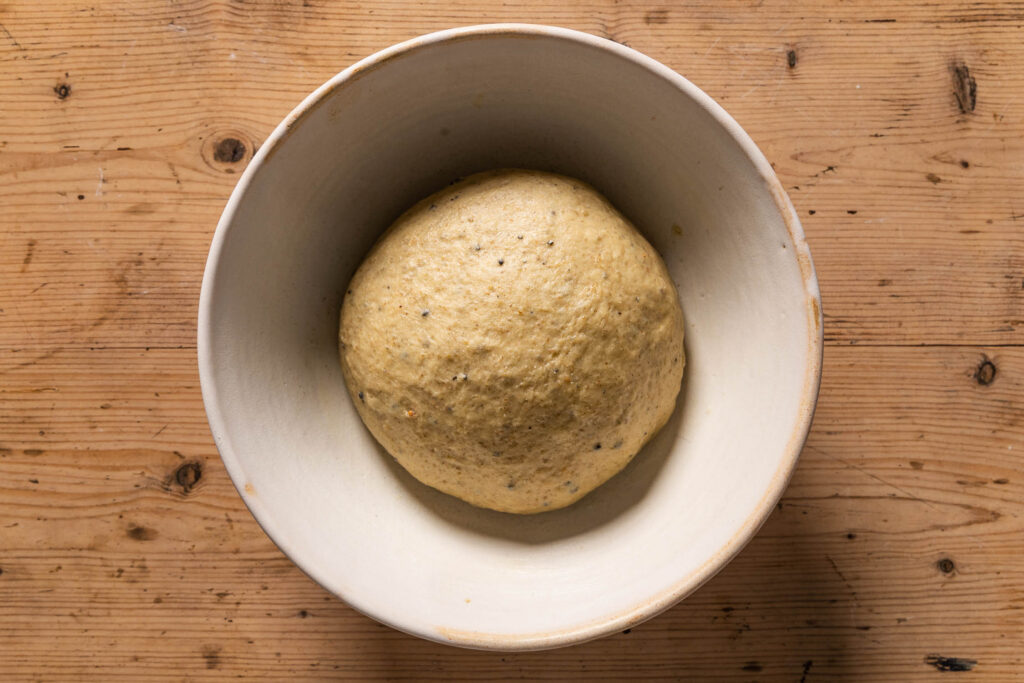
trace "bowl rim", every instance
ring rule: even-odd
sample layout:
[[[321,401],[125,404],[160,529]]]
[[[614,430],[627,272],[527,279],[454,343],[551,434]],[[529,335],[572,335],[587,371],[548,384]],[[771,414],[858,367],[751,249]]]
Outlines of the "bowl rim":
[[[249,163],[232,192],[216,226],[202,280],[198,312],[197,341],[198,366],[202,396],[214,442],[227,471],[241,498],[265,533],[301,571],[358,612],[402,632],[436,642],[474,649],[504,651],[543,650],[581,643],[630,628],[665,611],[701,587],[740,552],[766,521],[788,484],[810,430],[820,386],[823,355],[823,333],[820,290],[805,235],[793,205],[765,156],[738,123],[716,101],[674,70],[639,51],[609,39],[571,29],[538,24],[496,23],[451,28],[423,35],[392,45],[360,60],[335,75],[302,100],[272,132]],[[305,565],[301,556],[248,485],[242,460],[232,447],[214,380],[212,346],[212,307],[222,249],[240,205],[256,173],[304,116],[323,102],[336,89],[394,59],[432,45],[511,34],[516,36],[554,38],[600,49],[642,67],[678,89],[706,111],[738,144],[770,191],[794,245],[804,287],[809,333],[806,368],[800,410],[778,467],[750,516],[735,530],[729,540],[696,569],[667,588],[610,617],[569,625],[550,632],[522,634],[493,634],[401,623],[401,614],[382,614],[365,606],[359,598],[327,587],[332,582],[314,567]]]

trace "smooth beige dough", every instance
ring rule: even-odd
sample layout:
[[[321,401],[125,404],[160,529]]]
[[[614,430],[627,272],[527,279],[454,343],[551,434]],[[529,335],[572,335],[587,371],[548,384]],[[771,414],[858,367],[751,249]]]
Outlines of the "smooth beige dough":
[[[474,175],[419,202],[400,217],[376,244],[351,281],[341,309],[340,356],[347,387],[364,424],[389,453],[418,481],[481,507],[515,513],[539,513],[572,504],[616,474],[667,421],[673,412],[684,368],[683,317],[675,288],[658,253],[612,205],[584,182],[553,174],[520,170],[500,170]]]

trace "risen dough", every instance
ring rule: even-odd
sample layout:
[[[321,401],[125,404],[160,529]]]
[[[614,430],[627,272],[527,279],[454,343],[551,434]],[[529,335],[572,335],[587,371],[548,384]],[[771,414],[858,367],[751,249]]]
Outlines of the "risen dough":
[[[419,202],[399,218],[376,245],[353,278],[341,309],[340,348],[343,373],[357,410],[371,433],[419,481],[481,507],[516,513],[534,513],[568,506],[619,472],[672,414],[683,371],[683,318],[675,288],[659,255],[628,221],[591,187],[577,180],[542,172],[507,170],[476,174]]]

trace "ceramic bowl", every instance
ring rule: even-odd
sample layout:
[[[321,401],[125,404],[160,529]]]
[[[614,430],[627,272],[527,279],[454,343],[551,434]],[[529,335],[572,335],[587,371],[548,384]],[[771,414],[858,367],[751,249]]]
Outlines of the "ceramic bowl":
[[[216,446],[242,497],[269,536],[305,572],[352,607],[392,627],[435,641],[482,649],[521,650],[563,646],[623,630],[664,610],[699,587],[741,549],[771,512],[793,470],[810,424],[819,381],[822,345],[818,286],[798,218],[766,159],[735,121],[694,85],[654,60],[615,42],[566,29],[525,25],[489,25],[441,31],[385,49],[340,73],[310,95],[275,130],[242,175],[217,227],[202,284],[197,350],[203,395]],[[584,179],[608,197],[664,256],[686,315],[687,371],[674,418],[623,472],[570,508],[531,517],[480,510],[417,483],[391,460],[364,428],[347,394],[339,366],[337,340],[340,301],[348,280],[377,237],[405,208],[460,176],[500,166],[545,169]]]

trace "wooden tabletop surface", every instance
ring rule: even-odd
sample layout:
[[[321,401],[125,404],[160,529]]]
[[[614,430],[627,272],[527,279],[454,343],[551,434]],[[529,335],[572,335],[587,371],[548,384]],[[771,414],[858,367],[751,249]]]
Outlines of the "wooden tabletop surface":
[[[730,0],[661,4],[625,0],[497,2],[330,2],[326,0],[11,0],[0,7],[0,679],[130,681],[234,678],[498,680],[504,678],[829,681],[982,678],[1005,680],[1024,675],[1024,51],[1024,3]],[[196,374],[196,318],[201,275],[214,226],[239,173],[267,134],[306,93],[352,62],[400,40],[442,28],[495,21],[521,21],[573,27],[625,43],[671,66],[718,100],[744,126],[774,164],[804,223],[822,288],[826,344],[822,391],[812,432],[788,492],[756,539],[712,581],[678,606],[629,632],[566,650],[511,655],[465,651],[404,636],[356,613],[309,580],[261,532],[230,483],[208,432]]]

